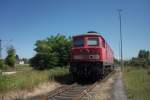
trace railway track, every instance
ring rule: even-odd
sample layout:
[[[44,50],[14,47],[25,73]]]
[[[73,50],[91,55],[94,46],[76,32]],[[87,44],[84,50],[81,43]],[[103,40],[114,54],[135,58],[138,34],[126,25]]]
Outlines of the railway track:
[[[58,89],[57,91],[57,89],[53,91],[48,94],[48,100],[78,100],[84,95],[88,92],[92,90],[96,85],[96,83],[95,83],[91,85],[82,85],[84,86],[77,84],[72,84],[71,86],[63,88],[62,86],[63,89]]]
[[[40,96],[35,98],[29,99],[32,100],[80,100],[83,96],[88,95],[88,94],[98,83],[107,81],[107,80],[111,75],[115,73],[115,71],[112,72],[103,79],[99,81],[92,84],[87,85],[83,85],[75,83],[71,85],[65,85],[55,89],[55,90],[52,91],[47,94],[48,95]]]

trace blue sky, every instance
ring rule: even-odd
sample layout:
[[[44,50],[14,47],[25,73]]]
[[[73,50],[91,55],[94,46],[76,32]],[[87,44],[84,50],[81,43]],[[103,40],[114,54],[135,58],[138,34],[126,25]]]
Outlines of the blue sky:
[[[118,14],[116,10],[119,8],[123,9],[122,16],[122,22],[123,42],[123,46],[124,58],[127,59],[137,55],[138,51],[141,49],[145,49],[150,50],[150,0],[0,0],[0,37],[3,41],[2,40],[3,46],[3,57],[6,57],[5,49],[4,45],[8,45],[12,44],[15,48],[17,54],[21,57],[25,57],[30,58],[36,53],[33,51],[34,45],[36,40],[43,39],[51,35],[56,35],[57,33],[66,34],[67,36],[71,36],[75,34],[81,34],[91,30],[99,32],[104,36],[107,41],[111,46],[115,53],[115,55],[118,59],[119,53],[119,25]]]

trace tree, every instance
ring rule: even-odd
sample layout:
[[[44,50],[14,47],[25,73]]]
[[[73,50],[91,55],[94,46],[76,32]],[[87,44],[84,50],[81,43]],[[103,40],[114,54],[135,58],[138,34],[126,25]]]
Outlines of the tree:
[[[114,58],[114,64],[116,65],[120,65],[120,61],[118,59]]]
[[[24,61],[24,64],[28,64],[28,59],[26,58],[22,58],[22,61]]]
[[[132,58],[131,62],[130,60],[130,65],[137,67],[147,67],[148,65],[148,61],[147,63],[146,59],[142,58]]]
[[[64,66],[68,64],[69,60],[69,53],[71,45],[71,40],[62,35],[59,34],[54,37],[49,37],[48,40],[49,41],[48,44],[51,45],[52,53],[53,51],[56,55],[58,60],[56,61],[58,61],[57,64],[59,66]]]
[[[140,50],[138,56],[138,58],[143,58],[147,60],[150,60],[150,52],[145,50]]]
[[[7,56],[5,60],[5,62],[8,66],[13,67],[15,66],[16,55],[15,54],[15,50],[12,46],[8,48],[7,51]]]
[[[31,58],[30,62],[31,66],[32,66],[36,69],[42,69],[49,68],[57,66],[66,66],[69,62],[69,53],[71,45],[71,41],[68,37],[67,39],[64,35],[57,34],[56,36],[51,36],[46,39],[42,40],[40,40],[36,41],[36,45],[35,43],[36,48],[34,50],[36,51],[36,55],[32,58]]]
[[[16,63],[19,64],[19,60],[20,60],[18,55],[16,55],[15,59],[16,57]]]
[[[4,62],[1,58],[0,60],[0,69],[3,69],[4,65]]]
[[[147,50],[148,51],[144,50],[140,50],[137,57],[133,57],[129,62],[129,66],[130,65],[137,67],[148,67],[149,64],[150,66],[150,52]]]

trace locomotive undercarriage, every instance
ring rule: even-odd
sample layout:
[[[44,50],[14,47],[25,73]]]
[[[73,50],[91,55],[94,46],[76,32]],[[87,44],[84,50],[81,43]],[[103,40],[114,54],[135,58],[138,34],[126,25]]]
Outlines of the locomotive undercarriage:
[[[72,62],[70,65],[70,71],[72,75],[74,80],[76,81],[80,80],[89,81],[98,81],[96,80],[101,79],[106,75],[112,70],[111,67],[111,65],[107,64],[102,63],[104,62]]]

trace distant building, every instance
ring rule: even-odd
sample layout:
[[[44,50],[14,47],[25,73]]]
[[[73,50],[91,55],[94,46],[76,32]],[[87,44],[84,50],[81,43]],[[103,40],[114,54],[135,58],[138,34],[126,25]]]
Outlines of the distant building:
[[[24,62],[25,61],[21,60],[20,59],[19,64],[24,64]]]

